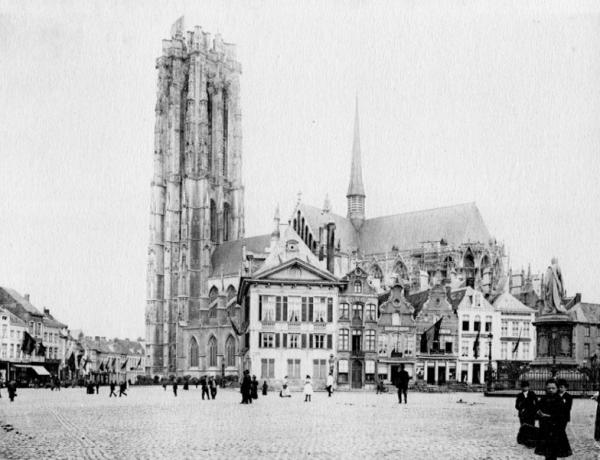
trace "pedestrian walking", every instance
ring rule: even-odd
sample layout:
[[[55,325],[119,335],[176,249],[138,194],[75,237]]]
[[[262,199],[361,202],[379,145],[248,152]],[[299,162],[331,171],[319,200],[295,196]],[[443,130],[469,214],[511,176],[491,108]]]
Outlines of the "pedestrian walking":
[[[595,423],[594,439],[599,442],[600,442],[600,392],[596,392],[591,398],[592,399],[596,401],[597,401],[597,405]]]
[[[202,394],[202,400],[205,400],[205,394],[208,400],[210,400],[211,399],[208,386],[207,378],[204,376],[202,376],[200,381]]]
[[[307,375],[305,381],[304,388],[305,402],[311,402],[311,400],[313,392],[313,387],[310,375]]]
[[[333,373],[334,372],[330,371],[327,377],[326,385],[327,385],[328,396],[331,397],[333,389],[333,381],[334,383],[333,377]]]
[[[111,381],[110,384],[110,391],[109,398],[113,396],[117,397],[117,394],[115,393],[116,383],[113,381]]]
[[[189,389],[189,383],[187,379],[185,379],[183,385],[183,389],[184,391],[188,391]]]
[[[7,383],[7,388],[8,396],[11,402],[14,402],[14,399],[17,395],[16,391],[17,389],[16,381],[12,380]]]
[[[211,376],[208,383],[211,396],[213,400],[215,399],[217,392],[217,387],[216,380]]]
[[[174,380],[173,383],[173,393],[176,398],[177,394],[178,385],[176,380]]]
[[[398,400],[400,405],[402,402],[402,396],[404,396],[404,403],[407,404],[407,393],[409,381],[411,378],[408,373],[405,369],[403,364],[401,364],[399,374],[398,372],[397,380],[396,384],[398,392]]]
[[[251,387],[251,398],[254,399],[258,399],[258,382],[255,375],[252,376]]]
[[[268,389],[268,385],[266,381],[264,381],[262,388],[262,395],[265,396],[267,395]]]
[[[166,381],[164,381],[163,380],[162,385],[165,392],[167,388],[167,384]]]
[[[242,382],[240,388],[242,396],[242,404],[250,404],[252,401],[250,396],[251,390],[251,379],[248,370],[244,370],[243,375]]]
[[[536,441],[538,436],[537,429],[535,426],[535,421],[537,409],[537,396],[534,392],[529,390],[529,382],[525,380],[521,382],[521,390],[516,399],[515,408],[518,412],[520,426],[517,437],[517,442],[528,447],[535,447]]]
[[[127,396],[126,390],[127,388],[127,383],[124,381],[120,383],[119,390],[119,397],[123,396],[121,395]]]
[[[549,379],[546,383],[546,394],[541,397],[537,406],[538,409],[536,415],[539,420],[539,439],[536,445],[535,454],[543,456],[548,460],[553,460],[559,457],[567,457],[572,455],[572,451],[565,431],[568,415],[568,410],[566,405],[558,393],[558,386],[555,379]]]
[[[99,390],[100,384],[98,380],[95,385],[96,389],[96,394],[99,394]]]

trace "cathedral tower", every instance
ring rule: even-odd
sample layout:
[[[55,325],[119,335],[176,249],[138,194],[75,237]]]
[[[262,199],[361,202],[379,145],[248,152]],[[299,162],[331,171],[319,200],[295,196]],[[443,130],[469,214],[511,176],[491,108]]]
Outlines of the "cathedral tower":
[[[208,303],[207,283],[212,252],[221,242],[242,238],[244,231],[244,209],[241,170],[241,114],[239,96],[240,65],[236,60],[234,46],[223,42],[218,33],[213,39],[199,27],[184,33],[182,17],[173,26],[170,40],[163,40],[162,54],[156,61],[158,76],[155,131],[154,172],[151,184],[150,237],[148,253],[146,323],[146,341],[152,374],[164,374],[176,371],[177,344],[181,326],[198,321],[199,313]]]
[[[352,160],[349,186],[347,194],[348,206],[347,216],[357,231],[360,229],[365,219],[365,195],[362,177],[361,156],[359,129],[358,106],[358,100],[357,98],[355,108],[354,135],[352,151]]]

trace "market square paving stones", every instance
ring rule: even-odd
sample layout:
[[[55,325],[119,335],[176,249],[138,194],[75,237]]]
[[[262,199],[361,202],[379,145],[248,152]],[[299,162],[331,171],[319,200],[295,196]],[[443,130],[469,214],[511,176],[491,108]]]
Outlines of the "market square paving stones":
[[[47,458],[52,459],[106,458],[133,459],[238,458],[313,458],[514,459],[541,458],[516,443],[517,419],[512,398],[489,398],[473,393],[443,393],[439,394],[409,393],[409,405],[398,405],[395,394],[353,393],[335,393],[331,399],[324,393],[315,393],[312,403],[304,403],[300,392],[289,399],[281,399],[274,392],[250,405],[241,405],[239,392],[232,390],[220,390],[215,401],[202,401],[200,388],[181,391],[175,398],[170,387],[131,387],[127,397],[109,399],[107,387],[101,387],[99,395],[86,395],[84,389],[64,389],[60,391],[21,389],[14,403],[9,403],[4,390],[0,402],[0,458],[13,459]],[[593,440],[595,402],[578,398],[574,403],[571,423],[568,432],[576,459],[596,459],[600,452]]]

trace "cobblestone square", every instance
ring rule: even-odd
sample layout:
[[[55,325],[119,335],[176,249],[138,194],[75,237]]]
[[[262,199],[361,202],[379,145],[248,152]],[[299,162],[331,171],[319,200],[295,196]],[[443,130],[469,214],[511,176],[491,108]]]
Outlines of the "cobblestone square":
[[[311,403],[304,403],[301,393],[294,393],[292,398],[282,400],[275,392],[260,398],[252,405],[240,405],[240,394],[234,390],[220,390],[215,401],[202,401],[200,388],[191,388],[174,397],[170,387],[131,387],[126,398],[108,398],[108,388],[102,387],[99,395],[86,395],[84,389],[64,389],[60,391],[20,389],[14,403],[10,403],[4,389],[0,401],[0,458],[7,459],[148,458],[325,458],[500,459],[542,458],[516,443],[517,422],[513,398],[485,398],[482,394],[464,393],[428,394],[409,393],[409,405],[398,405],[395,394],[353,393],[336,392],[330,399],[326,393],[316,392]],[[595,401],[575,399],[568,433],[576,460],[598,458],[598,451],[593,439]]]

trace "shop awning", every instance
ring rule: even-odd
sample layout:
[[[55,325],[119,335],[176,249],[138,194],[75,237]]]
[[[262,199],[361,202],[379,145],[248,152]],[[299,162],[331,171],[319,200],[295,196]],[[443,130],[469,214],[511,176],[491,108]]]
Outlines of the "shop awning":
[[[42,366],[28,365],[19,365],[17,364],[13,366],[15,367],[22,368],[29,368],[33,370],[37,375],[42,376],[48,376],[52,375]]]

